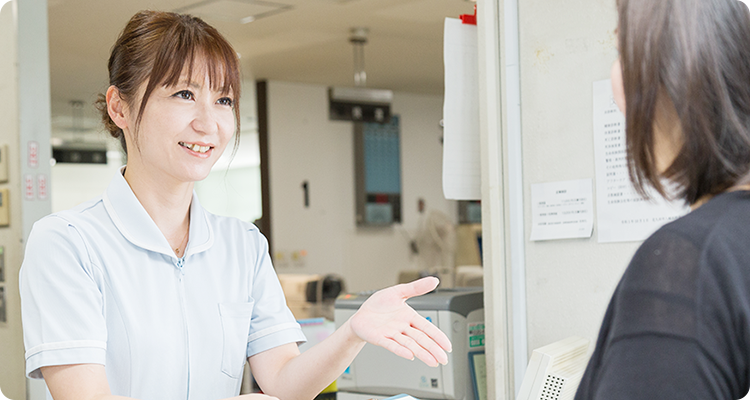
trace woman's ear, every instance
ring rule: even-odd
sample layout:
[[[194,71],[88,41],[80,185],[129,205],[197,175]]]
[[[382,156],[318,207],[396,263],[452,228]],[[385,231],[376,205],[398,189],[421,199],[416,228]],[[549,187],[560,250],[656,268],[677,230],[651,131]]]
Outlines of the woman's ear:
[[[115,124],[120,128],[124,130],[128,128],[127,107],[126,102],[122,99],[118,88],[113,85],[107,89],[106,96],[107,110],[110,117]]]

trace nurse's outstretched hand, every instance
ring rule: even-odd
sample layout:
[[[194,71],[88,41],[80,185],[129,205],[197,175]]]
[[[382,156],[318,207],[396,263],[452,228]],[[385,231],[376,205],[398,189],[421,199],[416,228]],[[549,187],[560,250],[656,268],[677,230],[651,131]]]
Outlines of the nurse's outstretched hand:
[[[408,283],[394,286],[378,291],[369,298],[352,317],[350,321],[351,327],[355,334],[362,339],[368,342],[385,348],[399,356],[408,359],[418,358],[428,365],[434,367],[439,364],[447,364],[448,359],[446,351],[451,352],[452,346],[447,336],[434,325],[405,303],[407,299],[428,293],[437,287],[439,280],[434,277],[427,277]]]

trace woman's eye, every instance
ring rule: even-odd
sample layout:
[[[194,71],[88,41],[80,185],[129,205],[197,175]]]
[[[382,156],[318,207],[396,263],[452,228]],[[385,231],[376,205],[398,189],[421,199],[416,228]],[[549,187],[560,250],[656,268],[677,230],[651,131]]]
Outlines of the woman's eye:
[[[222,97],[224,98],[220,98],[217,102],[219,104],[231,107],[233,105],[233,101],[231,98],[227,97]]]
[[[174,94],[173,97],[175,97],[183,99],[190,100],[194,99],[194,97],[193,93],[188,90],[183,90]]]

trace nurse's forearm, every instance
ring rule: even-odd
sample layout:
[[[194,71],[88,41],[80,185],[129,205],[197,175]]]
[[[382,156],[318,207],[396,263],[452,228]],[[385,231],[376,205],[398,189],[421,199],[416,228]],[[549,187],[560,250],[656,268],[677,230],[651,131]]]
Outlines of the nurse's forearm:
[[[350,321],[346,321],[343,325],[325,340],[300,354],[294,344],[282,346],[258,354],[250,358],[251,369],[262,390],[266,393],[284,400],[311,400],[341,375],[345,369],[349,366],[366,342],[359,338],[351,329]]]

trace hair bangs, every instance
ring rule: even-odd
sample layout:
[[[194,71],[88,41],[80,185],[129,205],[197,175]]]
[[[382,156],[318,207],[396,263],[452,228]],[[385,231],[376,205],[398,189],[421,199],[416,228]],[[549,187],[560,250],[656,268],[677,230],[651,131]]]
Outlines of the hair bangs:
[[[223,38],[219,32],[198,18],[187,15],[180,15],[180,21],[176,21],[164,32],[157,45],[156,54],[139,109],[138,124],[143,115],[148,99],[155,88],[159,85],[169,87],[178,85],[185,75],[191,81],[195,73],[204,74],[208,77],[210,89],[233,97],[233,105],[237,133],[240,129],[239,109],[240,85],[239,60],[231,45]]]

